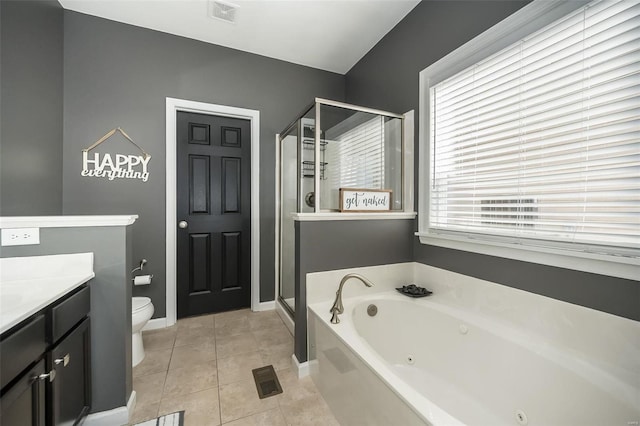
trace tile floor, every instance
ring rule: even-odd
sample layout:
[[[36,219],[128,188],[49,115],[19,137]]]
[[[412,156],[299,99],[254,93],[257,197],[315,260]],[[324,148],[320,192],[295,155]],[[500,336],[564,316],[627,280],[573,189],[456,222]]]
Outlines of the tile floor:
[[[291,370],[291,356],[293,352],[293,338],[275,311],[253,313],[249,309],[231,312],[183,319],[170,328],[142,332],[147,357],[133,371],[133,387],[137,394],[137,403],[131,420],[132,424],[176,411],[185,410],[185,426],[201,426],[218,425],[241,426],[264,425],[272,426],[289,425],[339,425],[309,376],[300,380]],[[283,394],[259,400],[251,369],[273,364],[283,389]]]

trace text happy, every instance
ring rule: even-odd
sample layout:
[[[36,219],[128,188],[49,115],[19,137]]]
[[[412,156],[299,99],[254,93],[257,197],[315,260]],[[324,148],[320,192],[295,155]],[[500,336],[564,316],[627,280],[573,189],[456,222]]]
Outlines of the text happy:
[[[83,176],[108,178],[111,181],[115,179],[139,179],[146,183],[149,175],[147,168],[151,155],[142,156],[115,154],[115,161],[110,154],[101,155],[94,152],[92,160],[88,151],[83,151],[83,166],[81,174]]]

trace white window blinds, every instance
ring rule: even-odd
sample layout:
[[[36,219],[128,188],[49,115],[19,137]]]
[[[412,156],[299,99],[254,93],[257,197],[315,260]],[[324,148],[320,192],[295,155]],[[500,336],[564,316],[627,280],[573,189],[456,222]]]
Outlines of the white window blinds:
[[[354,127],[353,129],[348,130],[336,137],[328,144],[335,144],[329,152],[328,160],[329,166],[337,172],[331,174],[331,186],[335,188],[357,188],[378,189],[383,188],[385,172],[384,163],[384,126],[383,117],[378,116]]]
[[[486,235],[606,246],[614,253],[616,248],[640,248],[640,1],[596,1],[430,88],[430,169],[429,228],[431,232]]]

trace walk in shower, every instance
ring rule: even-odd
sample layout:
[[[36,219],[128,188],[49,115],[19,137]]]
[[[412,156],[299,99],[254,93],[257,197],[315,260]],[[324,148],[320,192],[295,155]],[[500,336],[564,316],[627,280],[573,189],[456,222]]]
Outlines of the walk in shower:
[[[277,195],[279,235],[278,243],[279,274],[278,300],[291,316],[295,310],[295,219],[306,215],[355,214],[345,209],[346,204],[341,204],[341,191],[356,189],[361,192],[351,192],[355,197],[385,195],[385,201],[372,210],[391,212],[403,211],[403,170],[404,156],[403,133],[403,115],[396,114],[323,99],[316,98],[313,104],[306,109],[277,137],[279,170]],[[360,208],[371,211],[369,204]]]

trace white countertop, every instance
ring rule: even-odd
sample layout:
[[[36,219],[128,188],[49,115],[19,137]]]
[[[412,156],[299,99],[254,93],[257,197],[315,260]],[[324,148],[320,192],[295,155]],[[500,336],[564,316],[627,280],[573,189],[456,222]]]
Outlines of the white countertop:
[[[36,227],[40,228],[53,227],[86,227],[109,226],[125,226],[133,224],[139,215],[94,215],[66,216],[28,216],[0,217],[0,228],[4,229],[15,228],[29,228]]]
[[[80,253],[74,254],[4,258],[0,259],[0,333],[4,332],[94,277],[93,266],[93,253]]]

